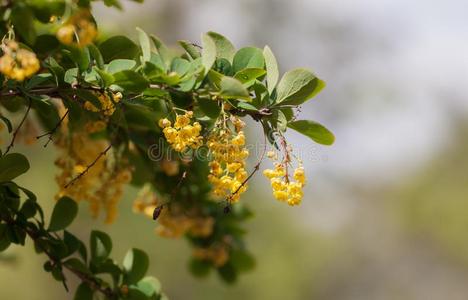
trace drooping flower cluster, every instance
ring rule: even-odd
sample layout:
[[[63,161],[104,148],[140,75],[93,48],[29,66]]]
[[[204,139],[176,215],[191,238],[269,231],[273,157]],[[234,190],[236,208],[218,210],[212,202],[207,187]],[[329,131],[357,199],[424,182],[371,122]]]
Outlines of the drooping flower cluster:
[[[133,211],[136,213],[141,213],[152,219],[156,209],[160,210],[158,217],[158,226],[156,229],[156,233],[162,237],[171,238],[177,238],[182,236],[188,234],[194,237],[206,237],[211,235],[213,231],[214,219],[211,217],[203,216],[197,211],[193,209],[188,210],[178,203],[169,203],[165,205],[160,202],[149,186],[144,186],[133,204]]]
[[[203,138],[200,134],[202,129],[202,127],[199,122],[195,122],[192,124],[190,124],[193,117],[193,111],[188,111],[183,115],[177,115],[175,120],[173,128],[171,123],[167,118],[159,120],[159,126],[163,129],[163,133],[167,141],[172,147],[175,151],[179,152],[183,152],[189,148],[196,149],[200,147],[203,143]]]
[[[97,29],[95,24],[92,20],[91,13],[87,10],[82,9],[78,12],[69,18],[67,22],[59,28],[56,35],[58,40],[62,43],[66,45],[73,45],[81,47],[84,47],[92,43],[95,39],[97,35]]]
[[[276,161],[274,165],[274,169],[266,169],[263,173],[266,177],[270,179],[274,197],[281,202],[285,202],[292,206],[301,204],[303,196],[303,188],[306,182],[304,169],[301,164],[294,170],[293,176],[294,182],[290,177],[288,173],[288,166],[290,162],[289,154],[286,154],[285,159],[281,162],[277,162],[278,158],[276,152],[271,151],[266,155],[270,158]]]
[[[197,259],[210,262],[216,267],[221,267],[226,264],[229,259],[229,246],[225,243],[217,243],[205,248],[198,247],[193,249],[193,256]]]
[[[97,108],[92,102],[88,101],[87,100],[84,104],[84,108],[87,110],[94,112],[101,112],[106,116],[110,116],[115,112],[116,108],[116,104],[120,102],[122,98],[122,94],[119,92],[110,95],[106,93],[96,93],[96,95],[101,105],[101,108]]]
[[[243,124],[241,120],[233,117],[231,120],[236,130],[232,130],[227,126],[222,126],[214,129],[209,137],[207,145],[212,156],[212,160],[209,164],[210,169],[210,173],[208,177],[209,182],[213,184],[213,195],[217,198],[225,198],[232,202],[236,202],[240,199],[240,195],[247,190],[246,180],[248,176],[245,166],[245,159],[249,156],[249,152],[245,145],[245,136],[242,130]]]
[[[111,156],[112,152],[103,155],[103,151],[108,150],[108,142],[101,140],[93,140],[85,130],[81,131],[68,132],[67,119],[64,119],[61,129],[61,134],[54,140],[55,144],[59,150],[59,156],[55,162],[61,172],[56,178],[59,188],[57,198],[64,196],[68,196],[77,201],[85,201],[89,202],[91,214],[94,218],[98,217],[101,211],[105,210],[105,223],[112,223],[115,219],[117,215],[117,205],[123,193],[124,186],[131,181],[131,170],[120,161],[117,163],[115,156]]]
[[[0,58],[0,72],[4,74],[8,78],[18,81],[22,81],[30,77],[36,73],[40,68],[40,64],[35,54],[32,52],[26,49],[19,48],[19,44],[12,40],[7,40],[2,43],[0,47],[3,53],[3,54]]]

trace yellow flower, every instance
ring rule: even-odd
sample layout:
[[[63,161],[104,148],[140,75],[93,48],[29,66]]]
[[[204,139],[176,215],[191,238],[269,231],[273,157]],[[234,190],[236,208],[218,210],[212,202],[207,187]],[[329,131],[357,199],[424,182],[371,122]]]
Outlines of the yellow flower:
[[[87,9],[82,9],[72,16],[64,25],[60,27],[56,34],[57,39],[62,43],[66,45],[74,45],[80,47],[84,47],[92,43],[96,37],[98,32],[97,31],[96,26],[92,20],[91,13]]]
[[[197,122],[194,122],[193,125],[190,125],[191,118],[193,117],[193,112],[189,111],[182,115],[177,115],[176,120],[173,127],[171,127],[171,122],[166,119],[161,119],[158,123],[160,127],[164,128],[163,133],[167,141],[172,147],[175,151],[180,152],[184,152],[188,148],[196,149],[200,147],[203,142],[203,138],[200,134],[202,129],[201,125]]]
[[[1,46],[2,51],[3,49],[3,54],[0,58],[0,72],[4,74],[8,78],[18,81],[22,81],[38,72],[40,68],[40,64],[35,54],[27,49],[21,49],[15,41],[7,40]]]

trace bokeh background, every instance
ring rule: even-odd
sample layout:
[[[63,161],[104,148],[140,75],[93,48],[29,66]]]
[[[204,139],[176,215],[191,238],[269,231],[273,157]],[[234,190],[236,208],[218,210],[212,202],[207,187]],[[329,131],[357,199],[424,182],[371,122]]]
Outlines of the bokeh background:
[[[253,45],[261,47],[267,43],[276,54],[283,72],[294,67],[307,66],[328,83],[327,88],[315,99],[302,107],[302,117],[326,124],[336,135],[338,141],[331,147],[322,147],[292,132],[287,135],[304,160],[309,179],[303,204],[293,209],[273,200],[266,179],[256,176],[244,201],[256,211],[256,217],[248,223],[250,248],[257,258],[256,271],[243,275],[235,286],[225,285],[213,275],[206,279],[195,279],[187,271],[187,261],[191,250],[183,240],[165,240],[153,234],[154,223],[131,213],[131,202],[137,191],[129,187],[120,205],[120,219],[110,227],[91,219],[83,207],[73,230],[85,239],[92,227],[108,231],[114,240],[114,257],[121,258],[129,247],[145,248],[151,256],[151,273],[159,277],[168,296],[174,300],[250,299],[338,299],[464,300],[468,297],[468,20],[468,2],[463,0],[378,0],[339,1],[335,0],[148,0],[142,5],[125,2],[124,13],[96,5],[97,18],[105,32],[134,35],[136,25],[159,36],[172,46],[180,39],[199,41],[201,33],[211,30],[227,35],[238,47]],[[60,285],[42,271],[43,258],[34,254],[31,247],[13,247],[0,257],[0,299],[54,300],[73,299]],[[21,178],[21,183],[36,191],[42,204],[51,209],[56,189],[54,181],[54,149],[38,147],[20,149],[32,154],[32,170]],[[257,132],[252,128],[249,134],[253,140]]]

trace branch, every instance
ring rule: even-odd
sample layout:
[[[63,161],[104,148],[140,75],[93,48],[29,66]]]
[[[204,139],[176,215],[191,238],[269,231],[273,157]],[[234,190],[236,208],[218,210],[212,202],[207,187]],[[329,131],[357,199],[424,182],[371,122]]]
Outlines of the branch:
[[[101,157],[106,155],[108,151],[112,148],[112,144],[109,144],[109,146],[97,156],[93,162],[87,166],[85,170],[78,175],[65,185],[65,188],[67,188],[72,185],[77,181],[84,175],[98,162]]]
[[[58,129],[63,122],[66,116],[68,115],[69,111],[68,109],[63,116],[61,118],[54,128],[48,132],[36,137],[36,139],[39,139],[45,136],[49,135],[47,142],[44,144],[44,148],[48,146],[49,142],[52,141],[52,137]]]
[[[20,123],[14,132],[13,135],[12,139],[6,150],[4,154],[7,154],[14,145],[17,135],[19,131],[23,125],[30,111],[32,103],[32,102],[29,98],[29,103],[26,111]]]
[[[51,262],[55,265],[59,265],[68,270],[73,274],[77,276],[80,280],[88,284],[90,288],[103,294],[108,299],[115,299],[118,295],[108,287],[102,286],[96,278],[87,274],[81,272],[65,264],[60,260],[56,258],[44,248],[40,247],[40,244],[35,242],[41,237],[40,231],[31,230],[31,228],[25,227],[25,231],[27,234],[35,243],[47,256]],[[45,234],[48,239],[53,239],[53,237],[48,233]],[[20,226],[17,222],[13,221],[8,223]],[[66,290],[68,290],[64,280],[64,285]]]

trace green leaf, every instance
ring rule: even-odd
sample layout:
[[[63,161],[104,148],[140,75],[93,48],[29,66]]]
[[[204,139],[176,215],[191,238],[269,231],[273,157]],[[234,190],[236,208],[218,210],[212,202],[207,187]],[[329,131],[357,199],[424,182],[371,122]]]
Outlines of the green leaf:
[[[233,69],[235,73],[247,68],[257,68],[264,69],[264,59],[263,55],[262,50],[254,47],[246,47],[239,50],[235,55],[233,61]]]
[[[98,74],[101,79],[104,86],[105,87],[109,87],[115,80],[113,76],[105,71],[102,70],[97,68],[94,68],[94,69]]]
[[[210,274],[211,269],[211,265],[209,262],[197,259],[192,258],[189,263],[189,269],[192,274],[197,277],[205,277]]]
[[[132,41],[128,38],[124,36],[115,36],[110,38],[103,42],[99,45],[99,49],[103,57],[105,62],[109,62],[116,59],[131,59],[135,58],[139,51],[139,47]]]
[[[235,53],[235,48],[229,40],[225,37],[218,33],[214,32],[208,32],[207,35],[212,39],[215,44],[216,50],[216,54],[217,58],[223,58],[227,60],[231,63],[232,63]]]
[[[123,267],[125,271],[126,281],[128,284],[132,284],[136,283],[143,278],[147,271],[149,266],[149,259],[147,254],[141,250],[137,249],[132,249],[126,253],[123,263]]]
[[[236,250],[231,252],[230,257],[231,262],[237,270],[244,272],[249,271],[255,268],[255,260],[252,255],[244,251]]]
[[[31,218],[36,214],[37,209],[37,205],[36,201],[29,199],[23,203],[23,204],[20,210],[20,214],[22,214],[26,219]]]
[[[208,35],[206,34],[202,36],[202,63],[205,69],[204,73],[206,76],[214,64],[216,60],[217,53],[216,52],[216,45],[212,38]]]
[[[143,91],[149,86],[149,82],[140,74],[130,70],[126,70],[115,73],[114,76],[115,80],[114,84],[118,85],[126,91],[138,93]]]
[[[136,63],[134,60],[124,59],[118,59],[111,61],[107,66],[106,71],[112,74],[122,71],[127,70],[129,70],[135,67]]]
[[[59,199],[54,207],[51,218],[48,230],[52,232],[62,230],[69,226],[73,222],[78,212],[78,205],[74,200],[66,196]]]
[[[90,242],[91,260],[95,263],[99,263],[105,260],[109,256],[112,249],[112,241],[110,237],[105,233],[97,230],[92,230],[90,237]]]
[[[24,155],[17,153],[10,153],[0,157],[0,182],[10,181],[23,174],[28,171],[30,167],[29,163],[27,159]]]
[[[153,35],[151,35],[151,39],[158,53],[167,68],[169,66],[174,56],[164,43],[157,37]]]
[[[331,132],[321,124],[312,121],[306,120],[298,120],[288,124],[288,127],[297,131],[307,136],[316,142],[320,144],[327,145],[332,145],[335,140],[333,133]]]
[[[93,44],[89,44],[91,45],[88,45],[88,49],[91,56],[94,60],[96,62],[96,66],[100,69],[104,69],[104,60],[102,55],[98,48]]]
[[[308,70],[299,68],[288,72],[284,75],[278,85],[277,90],[277,103],[292,105],[299,105],[303,103],[309,99],[313,97],[318,93],[325,87],[325,83]]]
[[[218,273],[223,281],[230,284],[235,283],[237,279],[237,273],[235,269],[231,263],[229,261],[228,263],[224,265],[218,269]]]
[[[10,18],[16,32],[18,32],[21,37],[30,45],[34,44],[36,37],[36,32],[34,24],[34,15],[31,9],[23,3],[19,2],[15,2],[18,3],[12,9]]]
[[[264,69],[252,68],[248,68],[240,71],[235,74],[235,76],[233,77],[237,79],[247,87],[249,87],[255,83],[256,79],[264,75],[265,75],[266,71]]]
[[[87,283],[84,282],[80,284],[77,289],[74,298],[74,300],[93,300],[93,294],[94,294],[93,290],[89,287]]]
[[[218,105],[217,101],[210,99],[201,98],[197,98],[197,101],[201,109],[205,115],[213,119],[217,119],[221,111],[221,107]]]
[[[279,69],[277,61],[271,49],[267,46],[265,46],[263,53],[265,60],[266,69],[267,75],[267,79],[268,91],[270,95],[271,95],[278,82],[279,76]]]
[[[225,76],[226,77],[223,77],[221,81],[220,86],[221,89],[220,94],[223,98],[230,99],[240,99],[249,101],[250,99],[248,90],[246,89],[240,81],[234,78]]]
[[[157,279],[153,277],[146,277],[144,278],[138,282],[137,286],[139,291],[143,292],[147,297],[151,297],[155,295],[159,295],[161,291],[161,284],[158,279]]]
[[[138,27],[136,29],[138,32],[138,36],[140,45],[142,52],[142,61],[145,62],[149,61],[151,57],[151,44],[149,36],[143,30]]]
[[[188,41],[182,40],[177,42],[179,43],[180,46],[185,50],[190,57],[190,58],[195,59],[200,58],[201,56],[199,49],[192,43]]]

